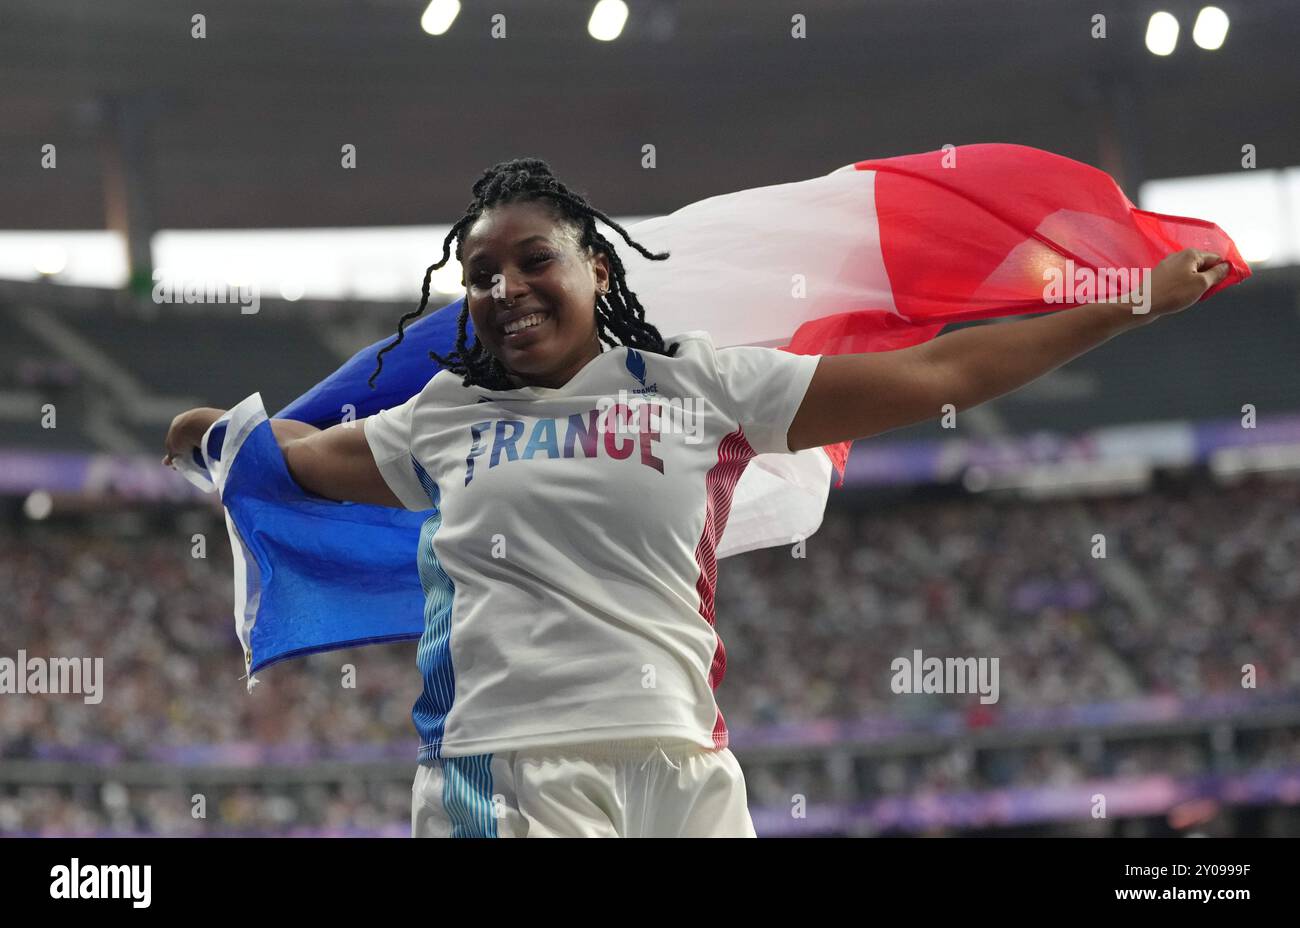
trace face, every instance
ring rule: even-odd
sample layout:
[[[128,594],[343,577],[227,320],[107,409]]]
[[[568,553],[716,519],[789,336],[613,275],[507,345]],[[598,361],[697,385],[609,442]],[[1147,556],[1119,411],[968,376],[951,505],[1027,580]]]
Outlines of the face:
[[[469,229],[461,249],[470,316],[479,340],[505,367],[517,385],[559,388],[601,351],[596,331],[595,308],[597,291],[610,285],[608,258],[578,247],[577,233],[544,202],[509,203],[487,210]],[[532,324],[512,332],[523,319]]]

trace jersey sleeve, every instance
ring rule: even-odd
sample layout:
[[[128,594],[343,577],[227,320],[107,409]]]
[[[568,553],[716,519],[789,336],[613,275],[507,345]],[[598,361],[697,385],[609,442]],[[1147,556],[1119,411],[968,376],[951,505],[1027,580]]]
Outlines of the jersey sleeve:
[[[808,389],[821,355],[799,355],[773,348],[748,346],[715,348],[713,352],[722,392],[722,405],[741,427],[749,444],[757,453],[791,453],[787,439],[788,430]]]
[[[419,479],[411,448],[413,410],[419,394],[402,404],[363,418],[364,433],[378,468],[389,488],[408,510],[423,511],[434,508]]]

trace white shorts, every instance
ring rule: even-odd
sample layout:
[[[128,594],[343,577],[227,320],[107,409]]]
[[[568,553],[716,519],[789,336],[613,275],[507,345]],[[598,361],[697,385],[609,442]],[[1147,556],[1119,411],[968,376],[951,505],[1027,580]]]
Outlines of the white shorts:
[[[419,766],[413,787],[411,837],[755,837],[741,768],[729,749],[712,750],[696,745],[654,739],[524,750],[510,753],[441,758]]]

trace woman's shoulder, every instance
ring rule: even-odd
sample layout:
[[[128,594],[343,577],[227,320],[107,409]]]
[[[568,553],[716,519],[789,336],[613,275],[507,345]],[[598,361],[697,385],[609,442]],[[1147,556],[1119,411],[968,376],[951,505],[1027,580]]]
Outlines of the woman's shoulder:
[[[712,337],[706,330],[691,330],[670,336],[664,336],[663,341],[665,353],[675,345],[678,346],[671,357],[677,358],[687,358],[698,359],[709,356],[715,349],[715,344]]]
[[[469,402],[474,402],[471,388],[464,386],[462,376],[446,370],[438,370],[411,399],[422,408],[463,404],[469,396]]]
[[[664,336],[663,340],[666,347],[674,342],[690,342],[695,343],[700,342],[712,345],[713,340],[710,334],[704,330],[692,330],[669,336]]]

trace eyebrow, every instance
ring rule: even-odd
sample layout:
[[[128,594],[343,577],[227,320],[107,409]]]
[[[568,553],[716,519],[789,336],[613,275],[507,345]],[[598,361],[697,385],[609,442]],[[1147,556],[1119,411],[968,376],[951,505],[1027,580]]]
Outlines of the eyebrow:
[[[546,240],[547,236],[540,234],[536,234],[519,240],[513,244],[517,248],[539,239]],[[481,254],[477,252],[466,262],[466,266],[470,266],[478,264],[483,259]]]

